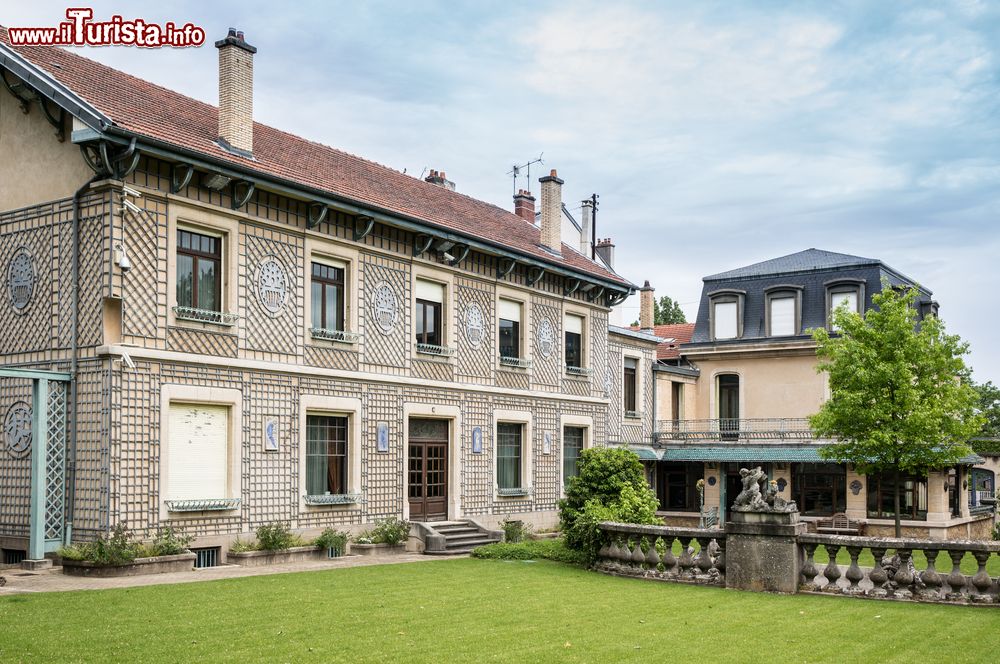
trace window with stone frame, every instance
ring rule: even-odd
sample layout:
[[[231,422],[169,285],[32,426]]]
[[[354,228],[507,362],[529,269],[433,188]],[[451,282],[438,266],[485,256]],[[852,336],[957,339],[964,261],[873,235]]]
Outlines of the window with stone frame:
[[[348,493],[348,430],[349,418],[345,416],[311,414],[306,417],[306,494],[311,496],[326,495],[339,495]]]
[[[846,510],[846,467],[839,464],[821,464],[797,463],[791,465],[791,474],[792,484],[791,499],[797,503],[800,513],[805,516],[829,516]]]
[[[511,300],[500,299],[499,304],[499,355],[503,358],[519,359],[521,355],[521,328],[522,304]]]
[[[659,505],[658,509],[662,511],[698,511],[700,507],[697,483],[704,476],[703,464],[697,463],[658,463],[656,469],[656,492]]]
[[[584,444],[586,432],[584,427],[566,426],[563,430],[563,489],[567,487],[570,479],[579,475],[579,462],[580,456],[584,448]]]
[[[497,423],[497,487],[502,490],[509,490],[523,488],[522,468],[524,425],[519,423]]]
[[[415,320],[414,326],[416,343],[423,346],[440,347],[444,346],[443,325],[443,313],[445,297],[445,288],[443,284],[420,279],[416,279]]]
[[[176,306],[215,312],[222,312],[222,238],[184,229],[178,227],[176,238]]]
[[[579,369],[583,367],[583,347],[584,341],[583,337],[584,317],[567,313],[564,320],[565,363],[566,367],[571,368]]]
[[[637,417],[638,360],[636,358],[624,357],[623,382],[623,404],[626,417]]]
[[[329,265],[324,263],[311,262],[311,305],[312,327],[316,329],[331,331],[345,331],[345,267]]]

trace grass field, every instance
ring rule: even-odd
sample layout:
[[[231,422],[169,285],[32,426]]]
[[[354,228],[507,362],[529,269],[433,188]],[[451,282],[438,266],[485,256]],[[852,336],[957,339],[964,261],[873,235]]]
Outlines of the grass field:
[[[459,559],[138,588],[0,597],[0,662],[41,661],[237,661],[410,662],[497,661],[509,662],[748,661],[911,661],[996,662],[1000,636],[1000,607],[983,608],[911,604],[808,595],[780,596],[610,577],[560,563]]]

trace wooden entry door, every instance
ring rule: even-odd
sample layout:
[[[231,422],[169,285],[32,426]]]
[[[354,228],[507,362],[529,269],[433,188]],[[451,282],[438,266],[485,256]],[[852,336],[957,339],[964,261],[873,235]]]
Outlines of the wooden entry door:
[[[409,518],[415,521],[433,521],[448,520],[448,442],[449,424],[447,420],[415,419],[409,420],[408,453],[408,484]]]

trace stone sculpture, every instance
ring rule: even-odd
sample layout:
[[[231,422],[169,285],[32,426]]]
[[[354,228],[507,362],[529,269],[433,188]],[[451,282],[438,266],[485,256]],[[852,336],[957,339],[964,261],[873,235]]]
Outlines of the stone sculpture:
[[[743,512],[797,512],[797,507],[795,501],[788,501],[778,494],[776,482],[770,482],[760,466],[752,469],[742,468],[740,472],[742,480],[743,489],[735,500],[733,510]]]

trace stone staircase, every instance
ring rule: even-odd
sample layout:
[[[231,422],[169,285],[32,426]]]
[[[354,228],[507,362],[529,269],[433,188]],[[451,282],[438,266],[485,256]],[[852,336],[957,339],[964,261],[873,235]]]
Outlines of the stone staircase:
[[[502,531],[496,530],[489,530],[472,520],[448,521],[426,523],[418,522],[412,524],[418,528],[420,536],[424,543],[424,553],[428,555],[457,555],[470,553],[475,547],[502,541]]]

